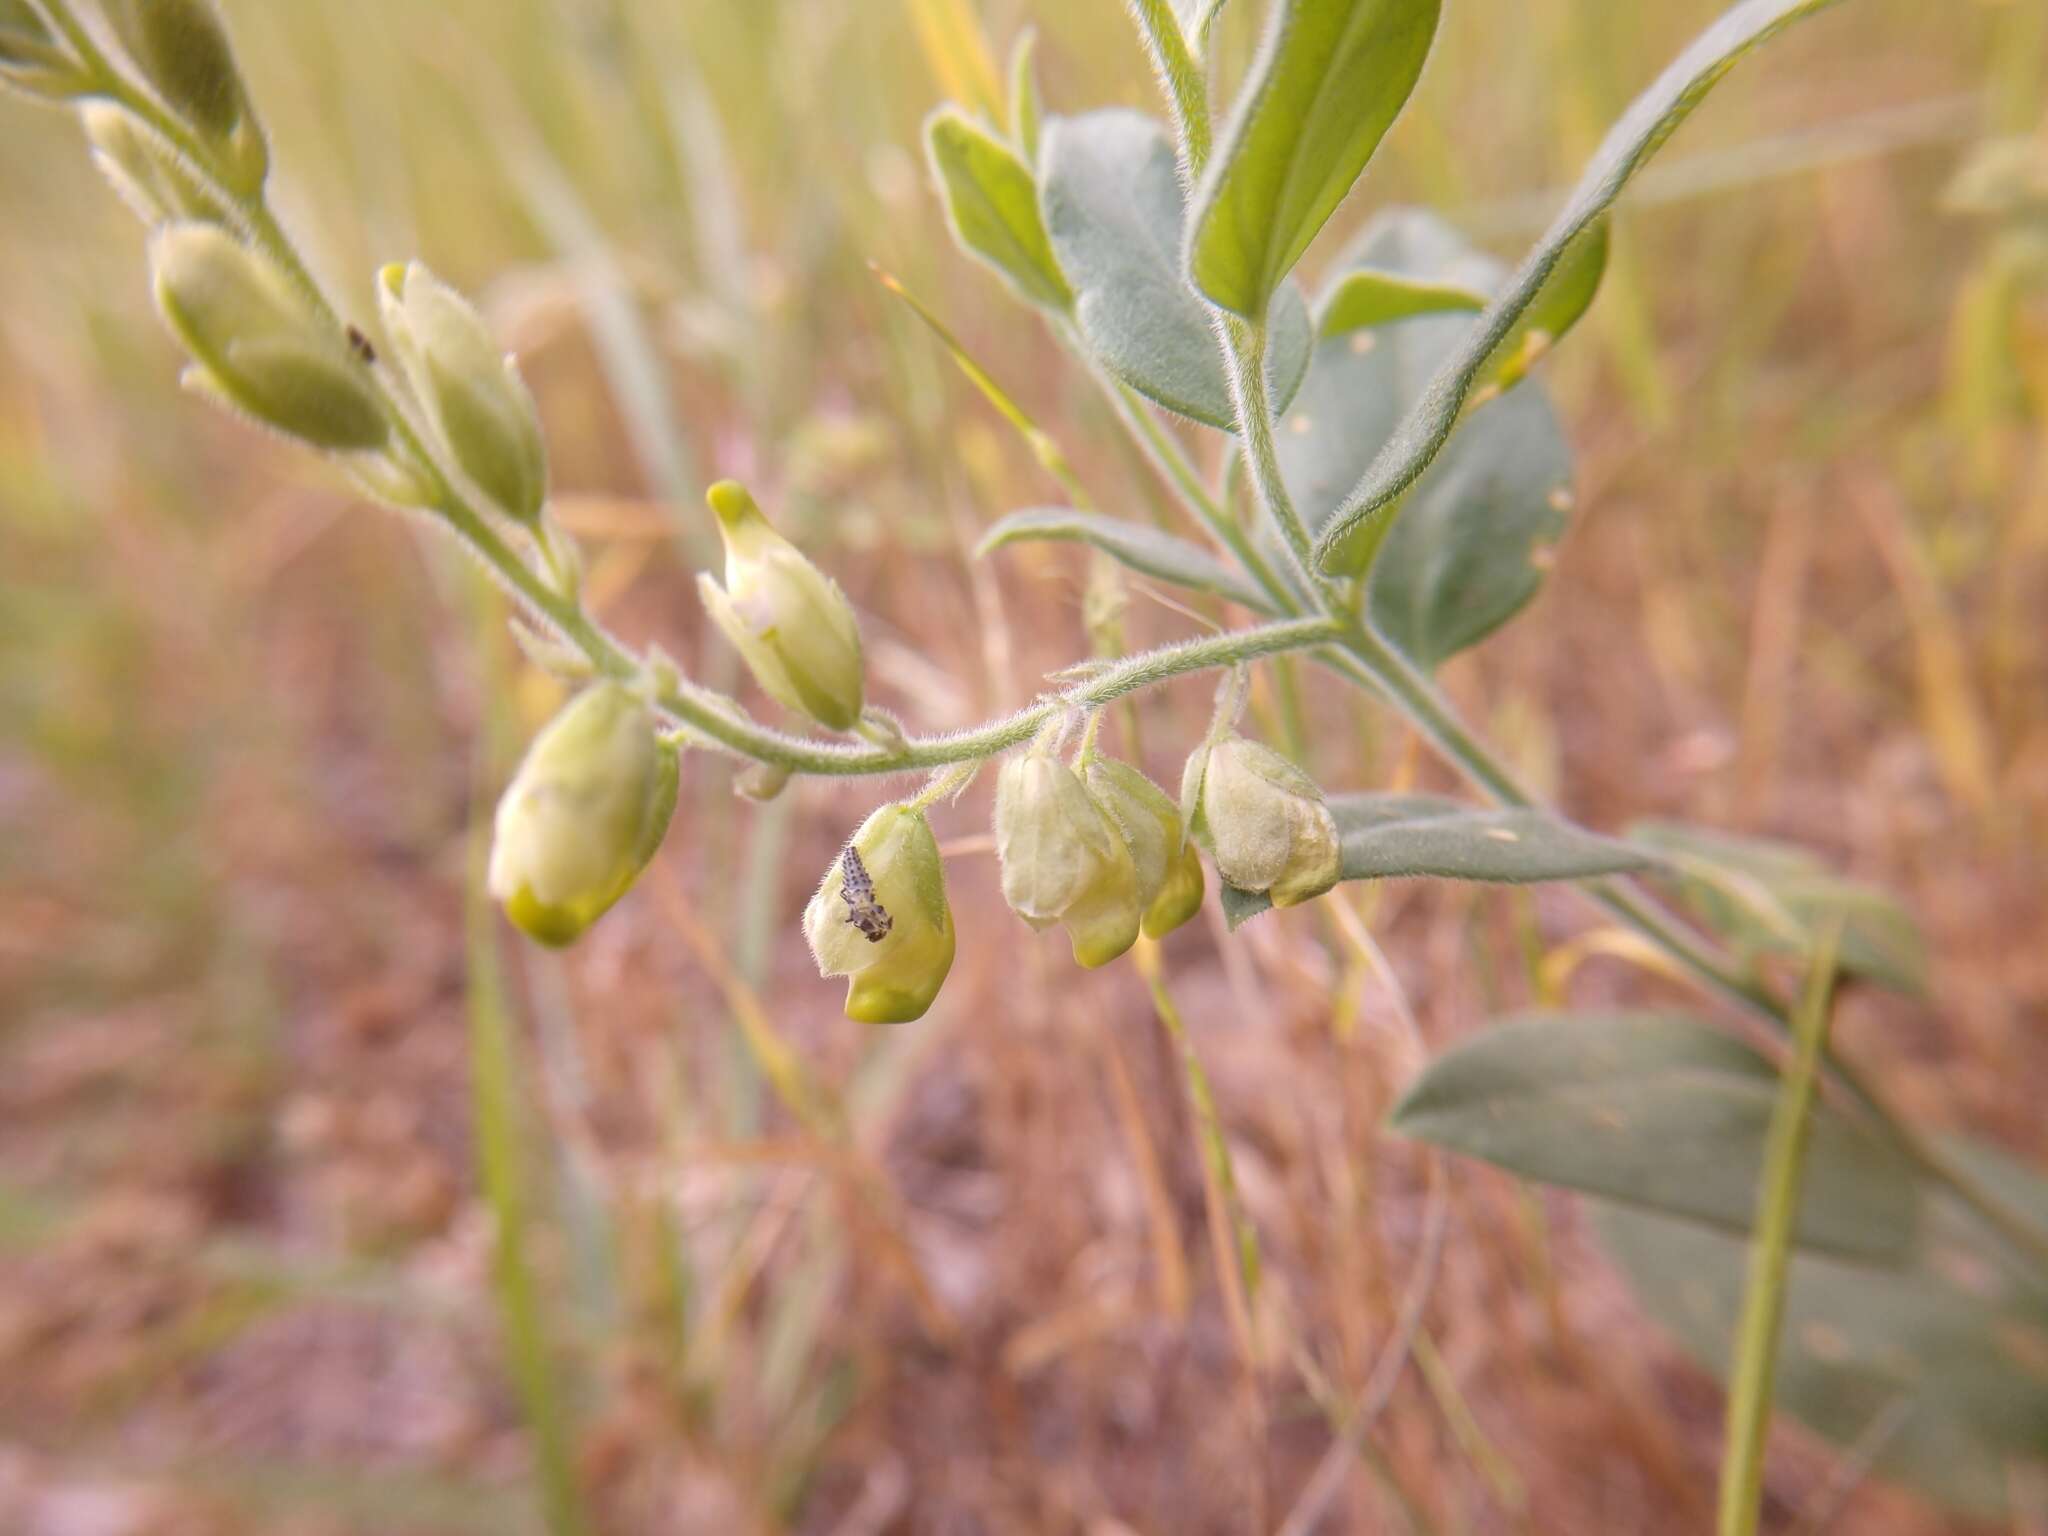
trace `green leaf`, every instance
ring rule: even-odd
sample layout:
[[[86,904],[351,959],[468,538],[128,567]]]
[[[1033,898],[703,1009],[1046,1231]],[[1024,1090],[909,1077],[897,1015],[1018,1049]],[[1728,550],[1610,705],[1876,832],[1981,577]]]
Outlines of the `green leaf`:
[[[1484,809],[1426,795],[1362,794],[1330,797],[1329,805],[1342,839],[1342,880],[1359,880],[1422,876],[1499,883],[1531,883],[1592,878],[1643,869],[1650,861],[1644,852],[1620,841],[1577,828],[1548,813],[1531,809]],[[1232,928],[1271,906],[1265,896],[1224,887],[1224,907]]]
[[[1911,995],[1924,995],[1927,985],[1925,944],[1911,915],[1888,892],[1834,875],[1815,855],[1796,845],[1713,832],[1672,823],[1644,822],[1628,829],[1629,839],[1659,855],[1684,905],[1700,921],[1747,955],[1803,956],[1811,952],[1819,928],[1832,916],[1844,919],[1841,965],[1844,972]]]
[[[1195,195],[1187,266],[1196,288],[1221,307],[1255,320],[1362,172],[1415,85],[1435,34],[1440,0],[1275,0],[1264,44],[1217,151]]]
[[[1340,570],[1339,555],[1350,535],[1396,501],[1445,446],[1465,402],[1503,342],[1509,339],[1571,247],[1611,205],[1633,175],[1646,163],[1737,60],[1787,25],[1829,4],[1834,0],[1743,0],[1707,29],[1624,114],[1608,134],[1562,210],[1460,347],[1447,357],[1428,388],[1345,501],[1318,544],[1317,557],[1326,569]]]
[[[1055,310],[1068,310],[1074,297],[1049,244],[1041,217],[1032,173],[1008,146],[953,108],[941,108],[926,123],[927,149],[942,187],[949,222],[958,244],[995,270],[1028,302]]]
[[[1737,1040],[1684,1015],[1669,1013],[1560,1013],[1524,1015],[1495,1026],[1431,1063],[1393,1111],[1391,1127],[1404,1135],[1495,1164],[1533,1180],[1600,1195],[1742,1233],[1752,1224],[1766,1132],[1780,1080],[1770,1062]],[[1919,1196],[1911,1168],[1891,1144],[1844,1116],[1822,1108],[1815,1113],[1795,1242],[1801,1246],[1892,1262],[1902,1262],[1915,1240]]]
[[[1589,309],[1604,277],[1610,246],[1610,220],[1603,215],[1570,243],[1534,299],[1481,367],[1468,402],[1473,407],[1515,386]]]
[[[1486,307],[1485,295],[1457,285],[1435,282],[1392,271],[1360,267],[1344,274],[1332,289],[1320,309],[1317,330],[1320,338],[1331,338],[1417,316],[1456,311],[1476,312]]]
[[[1571,460],[1561,427],[1541,387],[1533,384],[1487,406],[1413,488],[1395,519],[1372,525],[1370,546],[1352,552],[1357,569],[1371,562],[1370,612],[1378,629],[1427,668],[1482,639],[1519,611],[1540,590],[1550,553],[1569,521]],[[1277,445],[1284,478],[1311,532],[1323,526],[1441,359],[1471,327],[1469,317],[1455,312],[1421,315],[1327,338],[1318,345],[1308,380],[1281,425]],[[1454,230],[1427,213],[1396,209],[1373,220],[1355,250],[1360,266],[1396,280],[1466,291],[1486,291],[1499,270],[1465,246]]]
[[[1183,587],[1212,593],[1260,612],[1271,612],[1270,602],[1238,572],[1208,551],[1155,528],[1103,515],[1051,508],[1016,511],[998,521],[977,545],[977,557],[1010,544],[1038,541],[1083,542],[1101,550],[1129,568]]]
[[[1993,1271],[1976,1255],[1959,1255],[1946,1275],[1929,1265],[1887,1270],[1802,1251],[1791,1262],[1775,1396],[1779,1408],[1831,1442],[1869,1457],[1873,1474],[1910,1486],[1947,1506],[1996,1521],[2008,1515],[2013,1490],[2048,1473],[2048,1306],[2038,1294],[2002,1288]],[[1724,1368],[1741,1302],[1745,1261],[1744,1242],[1704,1226],[1605,1203],[1593,1207],[1595,1230],[1645,1308],[1698,1362],[1717,1374]]]
[[[1050,121],[1043,131],[1040,175],[1043,216],[1057,260],[1077,291],[1076,315],[1084,341],[1109,372],[1164,407],[1220,430],[1234,431],[1234,412],[1211,313],[1182,278],[1178,262],[1183,218],[1183,194],[1175,151],[1156,121],[1133,111],[1113,109]],[[1267,360],[1268,383],[1278,411],[1290,404],[1308,368],[1314,333],[1299,289],[1289,286],[1276,308]]]

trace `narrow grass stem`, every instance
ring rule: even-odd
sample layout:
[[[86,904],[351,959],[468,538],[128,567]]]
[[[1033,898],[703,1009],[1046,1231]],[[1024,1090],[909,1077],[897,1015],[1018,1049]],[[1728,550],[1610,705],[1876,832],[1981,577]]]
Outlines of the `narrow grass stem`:
[[[1831,1007],[1841,933],[1839,918],[1827,927],[1816,946],[1809,978],[1794,1020],[1794,1053],[1783,1079],[1768,1130],[1750,1254],[1744,1304],[1732,1366],[1720,1483],[1718,1536],[1755,1536],[1760,1510],[1764,1452],[1771,1417],[1776,1361],[1813,1107]]]

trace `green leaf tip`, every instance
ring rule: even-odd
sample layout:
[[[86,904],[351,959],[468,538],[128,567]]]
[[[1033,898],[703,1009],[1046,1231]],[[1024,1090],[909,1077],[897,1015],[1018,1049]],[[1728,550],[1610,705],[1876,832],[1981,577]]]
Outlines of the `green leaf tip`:
[[[1418,81],[1437,29],[1441,0],[1278,0],[1253,71],[1193,200],[1185,265],[1195,287],[1214,304],[1250,319],[1260,318],[1280,284],[1359,178]]]

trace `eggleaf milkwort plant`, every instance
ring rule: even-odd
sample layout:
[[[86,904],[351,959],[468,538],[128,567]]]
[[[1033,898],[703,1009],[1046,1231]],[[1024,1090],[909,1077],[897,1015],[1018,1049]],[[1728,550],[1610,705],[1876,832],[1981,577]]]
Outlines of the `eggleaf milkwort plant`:
[[[78,111],[96,161],[150,228],[149,260],[163,317],[192,358],[186,385],[266,427],[328,455],[366,494],[460,540],[518,603],[528,655],[582,690],[538,737],[498,808],[490,892],[521,929],[551,944],[573,942],[634,884],[676,803],[677,753],[686,746],[746,763],[748,793],[773,794],[795,776],[930,774],[910,797],[867,817],[823,874],[803,928],[823,975],[846,978],[849,1017],[878,1025],[921,1016],[939,995],[956,949],[940,851],[925,812],[1002,758],[994,799],[1003,894],[1032,927],[1063,928],[1085,966],[1113,963],[1143,937],[1158,938],[1201,906],[1207,852],[1232,924],[1325,894],[1341,881],[1398,876],[1569,882],[1632,929],[1669,965],[1784,1032],[1794,1011],[1775,987],[1768,961],[1810,959],[1821,933],[1838,934],[1844,975],[1913,988],[1923,973],[1912,923],[1883,896],[1832,877],[1800,851],[1651,827],[1629,838],[1577,829],[1531,796],[1463,723],[1430,675],[1529,601],[1571,510],[1569,449],[1532,369],[1593,302],[1607,258],[1609,210],[1628,182],[1742,54],[1829,0],[1740,0],[1662,74],[1616,123],[1558,217],[1512,273],[1468,246],[1447,223],[1419,210],[1385,209],[1316,292],[1296,270],[1363,172],[1425,68],[1440,0],[1268,0],[1264,40],[1220,128],[1211,120],[1210,29],[1222,0],[1127,0],[1165,94],[1168,123],[1126,110],[1045,115],[1028,51],[1006,124],[942,107],[926,125],[934,181],[960,246],[1039,314],[1178,494],[1188,537],[1102,514],[1043,435],[1004,404],[1075,503],[1014,512],[990,532],[982,552],[1032,540],[1083,541],[1105,558],[1251,616],[1252,622],[1063,674],[1063,686],[1006,718],[943,737],[913,735],[867,700],[855,609],[740,486],[714,485],[724,579],[699,577],[705,606],[765,694],[819,731],[792,733],[760,721],[656,650],[631,651],[584,606],[576,545],[549,510],[547,453],[532,398],[471,305],[422,266],[388,266],[376,278],[382,348],[344,317],[307,268],[266,198],[267,141],[211,0],[0,0],[0,82]],[[1769,1065],[1670,1015],[1505,1025],[1426,1072],[1396,1120],[1397,1129],[1622,1203],[1659,1221],[1742,1225],[1742,1192],[1761,1163]],[[1823,1252],[1875,1255],[1904,1275],[1920,1254],[1916,1233],[1961,1228],[2007,1273],[2048,1279],[2039,1184],[1902,1122],[1848,1063],[1830,1056],[1846,1104],[1822,1106],[1816,1186],[1884,1188],[1791,1227],[1795,1277]],[[1239,733],[1245,672],[1263,659],[1301,654],[1397,712],[1470,783],[1480,803],[1377,793],[1326,794],[1299,765]],[[1178,799],[1096,745],[1100,711],[1112,702],[1186,674],[1222,675],[1212,729],[1191,747]],[[1916,1299],[1931,1322],[1898,1328],[1887,1359],[1924,1354],[1925,1381],[1954,1386],[1955,1307]],[[1823,1433],[1853,1439],[1863,1424],[1796,1370],[1785,1375],[1785,1403]],[[1953,1458],[1907,1459],[1895,1469],[1941,1496],[1990,1500],[1994,1477],[1969,1480]],[[1220,437],[1221,483],[1211,483],[1162,409]],[[1623,1254],[1657,1308],[1660,1270],[1631,1230]],[[1649,1133],[1644,1103],[1673,1095],[1686,1137]],[[2039,1382],[1995,1384],[2048,1423]],[[2005,1426],[1987,1468],[2033,1453]],[[1586,1044],[1560,1075],[1555,1045]],[[1923,1314],[1873,1301],[1872,1319]],[[2036,1327],[2019,1301],[2000,1325]],[[1706,1183],[1687,1172],[1706,1159],[1721,1170]]]

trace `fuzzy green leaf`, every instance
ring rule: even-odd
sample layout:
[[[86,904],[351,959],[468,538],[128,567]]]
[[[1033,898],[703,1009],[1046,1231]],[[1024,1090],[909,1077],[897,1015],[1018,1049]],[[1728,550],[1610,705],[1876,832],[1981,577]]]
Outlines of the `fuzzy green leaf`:
[[[1570,506],[1571,457],[1559,423],[1539,385],[1531,384],[1486,407],[1409,493],[1396,519],[1375,525],[1369,544],[1353,551],[1349,569],[1371,564],[1370,612],[1382,633],[1428,669],[1485,637],[1520,610],[1540,590],[1551,549],[1564,533]],[[1442,358],[1471,327],[1469,315],[1453,312],[1418,315],[1326,338],[1318,345],[1308,380],[1281,425],[1277,443],[1284,478],[1310,531],[1320,530]],[[1486,292],[1499,272],[1489,260],[1472,252],[1448,225],[1420,211],[1392,210],[1375,219],[1361,237],[1354,259],[1376,279],[1453,292]]]
[[[1469,403],[1475,405],[1497,393],[1513,388],[1590,308],[1604,276],[1610,247],[1610,220],[1603,216],[1587,227],[1567,248],[1532,302],[1493,351],[1477,375]]]
[[[2048,1308],[2038,1294],[2009,1286],[1981,1253],[1930,1243],[1912,1268],[1877,1268],[1810,1252],[1794,1253],[1787,1284],[1782,1345],[1776,1368],[1777,1407],[1837,1446],[1868,1456],[1873,1475],[1908,1485],[1947,1506],[1996,1522],[2009,1516],[2015,1492],[2048,1475]],[[1595,1229],[1648,1313],[1709,1371],[1724,1370],[1741,1305],[1745,1263],[1744,1241],[1708,1227],[1600,1202],[1593,1209]]]
[[[1736,836],[1670,823],[1645,822],[1628,829],[1630,840],[1656,853],[1669,872],[1681,901],[1699,920],[1746,954],[1802,957],[1809,953],[1824,922],[1838,915],[1844,922],[1840,959],[1842,971],[1910,995],[1924,995],[1927,985],[1925,944],[1912,917],[1888,892],[1834,875],[1814,854],[1794,844]]]
[[[1010,544],[1037,541],[1083,542],[1105,552],[1124,566],[1179,586],[1215,594],[1260,612],[1271,612],[1270,602],[1238,572],[1204,549],[1152,527],[1102,515],[1052,508],[1015,511],[994,524],[975,550],[978,557]]]
[[[1529,1014],[1497,1025],[1431,1063],[1393,1112],[1393,1130],[1495,1164],[1533,1180],[1604,1196],[1737,1232],[1747,1232],[1753,1218],[1765,1137],[1780,1079],[1769,1061],[1737,1040],[1683,1015],[1660,1013]],[[1919,1198],[1910,1166],[1886,1140],[1824,1107],[1815,1113],[1795,1242],[1801,1246],[1889,1262],[1902,1262],[1916,1237]]]
[[[1440,0],[1275,0],[1264,44],[1217,152],[1195,195],[1187,266],[1196,288],[1217,305],[1249,318],[1262,317],[1280,284],[1357,180],[1416,84],[1434,36]]]
[[[1341,837],[1343,880],[1421,877],[1515,884],[1584,879],[1639,870],[1652,862],[1644,852],[1533,809],[1484,809],[1426,795],[1363,794],[1331,797],[1329,805]],[[1265,896],[1224,887],[1225,912],[1232,928],[1271,906]]]
[[[1446,444],[1468,395],[1480,384],[1500,345],[1509,339],[1570,250],[1735,62],[1787,25],[1834,2],[1830,0],[1742,0],[1692,43],[1611,129],[1562,210],[1463,343],[1443,363],[1432,382],[1345,501],[1318,543],[1317,556],[1326,569],[1339,570],[1348,538],[1397,500]]]
[[[1027,302],[1062,312],[1071,306],[1074,296],[1053,254],[1040,214],[1033,174],[1010,147],[954,109],[936,111],[926,124],[927,149],[942,187],[949,223],[960,246],[997,271]]]
[[[1133,111],[1112,109],[1051,121],[1043,129],[1040,181],[1044,221],[1059,265],[1077,290],[1076,316],[1085,342],[1108,371],[1161,406],[1220,430],[1234,430],[1234,412],[1211,313],[1182,278],[1178,261],[1183,221],[1183,195],[1175,151],[1156,121]],[[1278,410],[1290,404],[1307,370],[1314,335],[1304,301],[1290,284],[1276,306],[1267,360],[1268,384]]]

